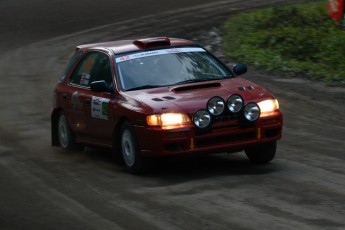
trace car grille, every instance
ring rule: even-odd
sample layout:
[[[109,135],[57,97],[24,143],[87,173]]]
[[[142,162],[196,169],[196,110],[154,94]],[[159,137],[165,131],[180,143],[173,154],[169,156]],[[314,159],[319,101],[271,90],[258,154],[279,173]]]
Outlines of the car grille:
[[[204,147],[223,144],[228,144],[232,142],[240,141],[245,140],[251,140],[256,139],[256,133],[255,124],[242,121],[239,119],[233,118],[235,119],[223,120],[219,120],[214,122],[209,130],[202,131],[202,130],[197,131],[195,139],[195,145],[198,149],[198,147]]]

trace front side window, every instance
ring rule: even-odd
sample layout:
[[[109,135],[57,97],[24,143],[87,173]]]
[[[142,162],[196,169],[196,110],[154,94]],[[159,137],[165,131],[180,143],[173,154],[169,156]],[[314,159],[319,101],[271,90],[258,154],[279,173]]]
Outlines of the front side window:
[[[148,51],[144,52],[140,52],[118,56],[116,58],[117,67],[120,83],[123,90],[132,90],[165,86],[194,82],[204,81],[228,78],[233,76],[232,72],[210,54],[200,47],[182,47],[180,48],[174,48]]]
[[[80,51],[78,52],[77,52],[73,55],[68,64],[68,65],[60,79],[60,82],[64,80],[67,75],[71,70],[72,68],[76,63],[79,59],[82,54],[82,52]]]
[[[83,86],[88,87],[90,86],[91,82],[96,81],[105,80],[108,84],[108,85],[112,84],[113,80],[111,69],[110,59],[106,54],[98,52],[90,52],[84,56],[82,60],[77,67],[71,77],[70,83]]]

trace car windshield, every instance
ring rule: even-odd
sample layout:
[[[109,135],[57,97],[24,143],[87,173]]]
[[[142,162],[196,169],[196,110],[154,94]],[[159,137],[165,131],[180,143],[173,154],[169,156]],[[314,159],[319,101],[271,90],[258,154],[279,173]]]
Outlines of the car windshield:
[[[132,53],[120,56],[116,56],[117,69],[121,87],[125,91],[143,89],[182,84],[221,79],[233,77],[232,72],[210,54],[201,47],[182,47],[178,48],[174,48]]]

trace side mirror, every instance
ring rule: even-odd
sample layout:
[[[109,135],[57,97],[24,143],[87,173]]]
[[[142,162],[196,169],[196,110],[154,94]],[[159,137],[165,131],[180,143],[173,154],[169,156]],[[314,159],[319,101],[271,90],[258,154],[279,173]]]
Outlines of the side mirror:
[[[241,75],[247,72],[247,65],[245,64],[236,64],[235,66],[234,64],[233,71],[236,75]]]
[[[99,81],[95,81],[91,83],[90,87],[92,91],[97,92],[109,92],[109,89],[107,83],[103,80]]]

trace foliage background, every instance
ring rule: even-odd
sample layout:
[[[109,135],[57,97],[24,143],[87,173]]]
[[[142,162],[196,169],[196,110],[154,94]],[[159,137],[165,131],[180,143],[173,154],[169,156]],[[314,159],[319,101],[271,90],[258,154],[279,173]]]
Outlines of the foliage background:
[[[345,28],[338,23],[330,19],[327,9],[327,1],[317,1],[312,3],[296,4],[284,6],[279,6],[242,14],[230,17],[224,25],[225,35],[223,40],[227,55],[239,62],[243,62],[272,71],[278,71],[290,76],[303,75],[311,78],[322,79],[328,81],[338,81],[345,82]]]

